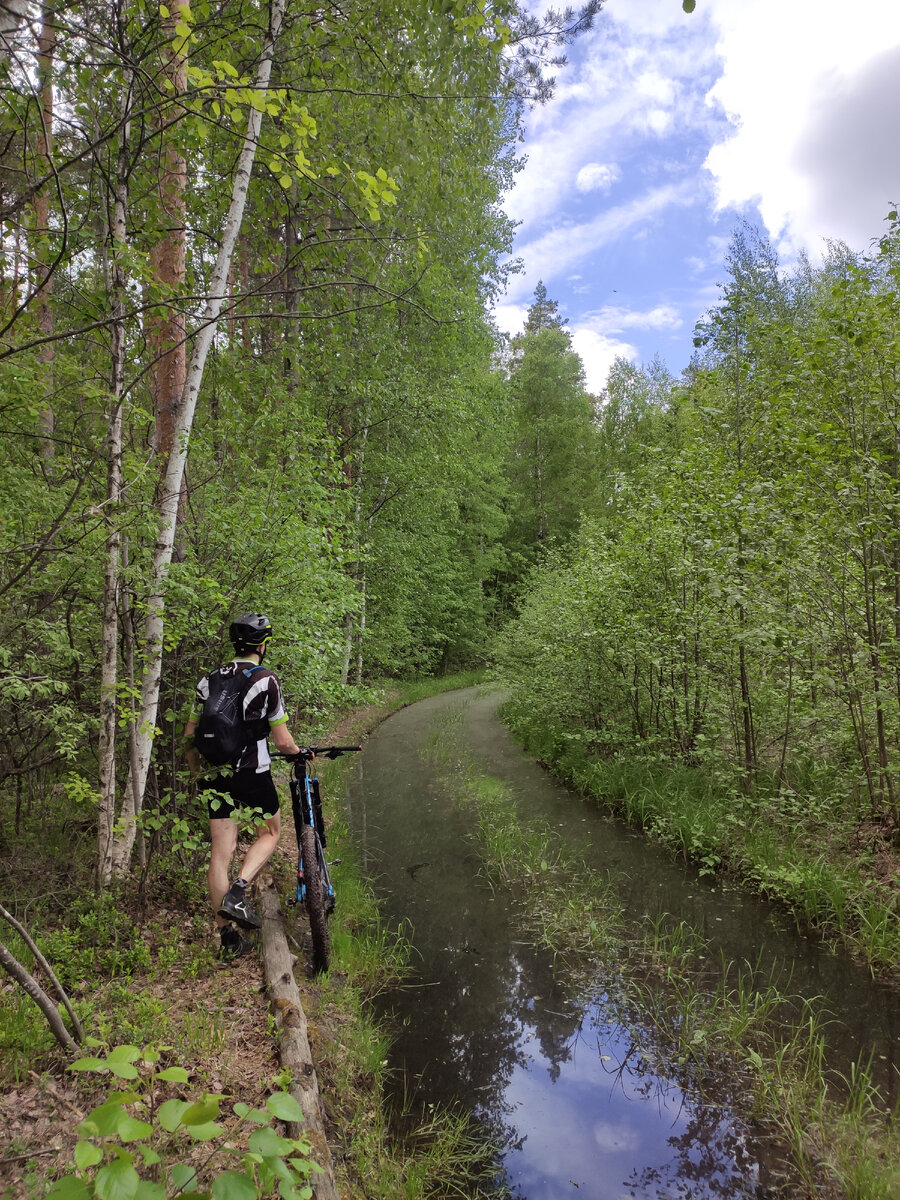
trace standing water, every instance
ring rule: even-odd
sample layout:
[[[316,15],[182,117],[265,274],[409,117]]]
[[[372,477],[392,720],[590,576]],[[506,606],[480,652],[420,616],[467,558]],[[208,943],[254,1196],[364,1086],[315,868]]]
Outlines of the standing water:
[[[653,1049],[653,1023],[632,1011],[623,1025],[615,963],[591,963],[593,987],[576,995],[555,973],[551,955],[528,944],[512,899],[487,884],[456,787],[429,754],[452,724],[454,744],[463,744],[478,771],[500,779],[513,790],[520,820],[544,819],[585,866],[611,878],[631,921],[665,912],[685,921],[708,941],[710,954],[788,974],[791,993],[824,998],[838,1071],[871,1052],[877,1081],[891,1104],[896,1098],[900,1016],[895,993],[873,982],[862,968],[796,933],[778,909],[697,878],[629,828],[559,784],[517,747],[497,717],[498,694],[470,688],[420,702],[391,717],[370,740],[349,794],[350,819],[388,927],[403,924],[414,948],[414,977],[385,1001],[400,1026],[391,1057],[399,1100],[416,1106],[462,1104],[487,1127],[501,1149],[503,1181],[519,1200],[605,1200],[773,1196],[782,1161],[761,1129],[739,1117],[730,1105],[724,1080],[714,1104]]]

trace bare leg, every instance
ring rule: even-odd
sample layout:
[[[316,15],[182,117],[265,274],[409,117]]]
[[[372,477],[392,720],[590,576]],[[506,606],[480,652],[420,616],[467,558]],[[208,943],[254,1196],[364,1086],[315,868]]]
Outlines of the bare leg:
[[[272,816],[266,819],[264,827],[257,827],[261,830],[248,850],[243,862],[241,870],[241,877],[249,883],[258,875],[270,858],[277,846],[281,835],[281,815],[279,811]]]
[[[209,896],[218,928],[229,923],[226,918],[219,917],[217,911],[229,886],[229,873],[232,859],[237,844],[238,824],[229,818],[210,819],[211,850],[208,877]]]

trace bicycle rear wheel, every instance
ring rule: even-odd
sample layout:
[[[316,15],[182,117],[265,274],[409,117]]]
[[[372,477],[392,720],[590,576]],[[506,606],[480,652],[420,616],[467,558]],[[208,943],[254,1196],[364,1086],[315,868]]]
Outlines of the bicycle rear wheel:
[[[322,972],[328,970],[330,959],[330,944],[327,920],[327,911],[322,879],[318,863],[316,834],[311,826],[303,824],[300,831],[300,841],[303,864],[304,881],[306,890],[306,904],[309,920],[313,946],[313,966],[315,971]]]

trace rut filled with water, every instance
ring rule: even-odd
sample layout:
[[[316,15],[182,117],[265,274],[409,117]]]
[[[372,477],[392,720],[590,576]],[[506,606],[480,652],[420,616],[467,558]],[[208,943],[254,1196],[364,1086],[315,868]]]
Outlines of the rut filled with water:
[[[522,822],[539,818],[550,824],[577,860],[613,881],[631,923],[663,912],[688,923],[709,942],[709,954],[730,963],[747,963],[794,995],[819,996],[831,1017],[827,1032],[832,1071],[847,1073],[853,1060],[871,1055],[876,1080],[888,1104],[895,1103],[900,1055],[900,1011],[895,990],[873,981],[863,967],[798,934],[781,910],[699,878],[624,824],[599,812],[595,804],[562,787],[516,746],[497,716],[498,692],[468,688],[417,703],[389,718],[369,741],[348,795],[350,821],[388,926],[403,924],[414,947],[414,974],[406,986],[384,999],[397,1031],[391,1062],[398,1103],[415,1108],[447,1104],[462,1105],[477,1116],[500,1145],[502,1181],[520,1200],[602,1200],[773,1196],[783,1187],[783,1154],[765,1124],[747,1120],[730,1101],[729,1080],[700,1092],[654,1042],[653,1021],[636,1010],[623,1015],[615,962],[590,962],[588,989],[555,970],[552,954],[531,947],[514,900],[486,882],[469,815],[455,793],[460,785],[439,763],[444,737],[463,747],[478,771],[502,780],[513,790]]]

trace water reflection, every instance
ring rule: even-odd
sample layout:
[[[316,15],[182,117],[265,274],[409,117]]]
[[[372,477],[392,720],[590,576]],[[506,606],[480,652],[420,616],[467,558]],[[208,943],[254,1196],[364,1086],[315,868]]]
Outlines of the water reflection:
[[[514,747],[492,713],[493,701],[458,693],[419,703],[391,718],[368,743],[350,799],[351,816],[369,871],[377,881],[387,922],[409,921],[418,958],[414,981],[386,1001],[404,1027],[392,1057],[400,1100],[424,1103],[462,1103],[475,1112],[503,1145],[503,1164],[512,1193],[523,1200],[574,1196],[603,1200],[773,1196],[781,1167],[776,1151],[760,1131],[735,1117],[725,1081],[714,1106],[698,1097],[687,1069],[669,1066],[654,1031],[640,1013],[624,1011],[616,1000],[616,978],[595,973],[591,999],[574,1000],[555,978],[551,959],[524,943],[510,900],[484,882],[477,853],[466,838],[467,819],[426,754],[415,753],[463,708],[466,743],[494,773],[514,783],[522,808],[547,816],[597,869],[614,869],[628,902],[640,913],[659,907],[724,935],[720,944],[728,958],[753,958],[763,925],[757,908],[749,920],[740,896],[718,896],[652,850],[644,841],[555,785]],[[860,1019],[860,1030],[887,1023],[889,1045],[896,1044],[896,1009],[878,989]],[[853,996],[863,994],[866,980],[852,978]]]

